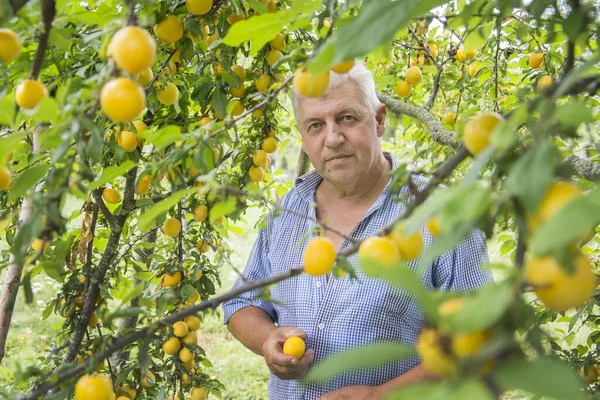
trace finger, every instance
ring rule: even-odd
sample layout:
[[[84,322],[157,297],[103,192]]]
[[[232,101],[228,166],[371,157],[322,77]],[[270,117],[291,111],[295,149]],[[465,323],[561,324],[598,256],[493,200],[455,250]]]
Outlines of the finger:
[[[304,340],[308,339],[307,338],[307,334],[301,329],[296,327],[282,327],[280,332],[281,336],[279,338],[282,342],[282,343],[289,338],[295,336],[299,337]]]
[[[284,354],[281,350],[276,349],[269,354],[269,360],[271,364],[276,365],[282,367],[288,367],[293,366],[298,364],[298,360],[296,357]]]
[[[307,367],[313,362],[314,358],[314,350],[312,349],[308,349],[304,354],[298,361],[298,365],[304,366]]]

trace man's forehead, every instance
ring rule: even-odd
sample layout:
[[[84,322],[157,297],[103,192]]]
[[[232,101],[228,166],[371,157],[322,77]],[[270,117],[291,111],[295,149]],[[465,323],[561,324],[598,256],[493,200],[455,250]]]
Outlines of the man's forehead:
[[[324,96],[317,98],[300,97],[298,101],[298,109],[303,120],[332,113],[336,113],[345,110],[353,110],[360,112],[365,106],[358,90],[352,87],[340,87],[333,91],[328,93]]]

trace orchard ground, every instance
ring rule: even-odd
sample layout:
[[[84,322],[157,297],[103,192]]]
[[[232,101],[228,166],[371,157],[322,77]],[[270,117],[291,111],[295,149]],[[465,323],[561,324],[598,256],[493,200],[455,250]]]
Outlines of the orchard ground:
[[[217,312],[205,315],[201,328],[198,332],[199,342],[205,349],[208,357],[213,363],[213,367],[207,372],[212,376],[218,377],[226,388],[224,399],[268,399],[267,388],[269,371],[262,359],[247,349],[232,336],[223,324],[222,310],[219,308]],[[32,282],[35,298],[33,305],[26,305],[20,292],[14,320],[14,329],[9,336],[6,360],[0,368],[0,386],[9,386],[19,365],[33,365],[40,354],[46,354],[51,345],[63,319],[53,313],[42,323],[39,318],[47,303],[62,286],[43,274],[38,274]],[[227,242],[235,251],[232,256],[232,263],[236,268],[243,269],[257,234],[254,227],[262,212],[257,208],[248,208],[244,223],[239,224],[247,234],[243,236],[231,234]],[[567,332],[568,321],[548,325],[549,330],[556,339],[563,338],[562,342],[569,341],[569,347],[587,338],[589,331],[584,328],[573,337]],[[222,285],[217,291],[217,295],[225,293],[232,285],[237,277],[237,272],[229,265],[225,265],[221,273]],[[501,242],[496,238],[487,244],[492,262],[506,260],[508,255],[501,256]],[[520,393],[512,392],[504,396],[505,400],[533,398]]]

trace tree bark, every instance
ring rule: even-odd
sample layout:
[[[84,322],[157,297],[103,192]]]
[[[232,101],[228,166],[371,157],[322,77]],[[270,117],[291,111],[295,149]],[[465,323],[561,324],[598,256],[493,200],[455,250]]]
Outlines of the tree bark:
[[[14,254],[10,254],[9,262],[3,285],[2,293],[0,295],[0,364],[5,354],[6,343],[19,288],[23,269],[23,264],[16,262]],[[33,212],[33,204],[31,198],[23,198],[23,200],[17,224],[17,230],[26,221],[30,219]],[[39,148],[39,136],[42,130],[42,126],[37,126],[33,134],[33,140],[32,153],[37,153]]]
[[[298,158],[296,169],[296,178],[297,178],[303,175],[309,171],[310,167],[310,161],[308,156],[302,149]]]

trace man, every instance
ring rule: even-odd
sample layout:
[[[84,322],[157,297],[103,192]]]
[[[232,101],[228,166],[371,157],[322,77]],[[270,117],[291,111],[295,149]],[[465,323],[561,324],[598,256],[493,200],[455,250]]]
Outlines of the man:
[[[303,385],[298,381],[313,364],[341,351],[377,341],[391,341],[414,344],[424,321],[418,307],[406,295],[380,279],[369,278],[359,269],[356,253],[349,260],[357,270],[358,280],[328,276],[315,277],[304,274],[280,283],[271,291],[271,296],[281,304],[275,304],[255,298],[259,291],[250,292],[224,304],[225,320],[231,333],[247,347],[264,358],[270,370],[269,395],[271,399],[380,399],[393,388],[433,376],[423,368],[416,357],[366,370],[345,374],[323,385]],[[328,92],[321,98],[304,98],[293,92],[292,97],[298,129],[302,136],[302,146],[315,169],[296,180],[294,188],[280,200],[279,206],[294,213],[282,211],[278,217],[271,217],[266,228],[259,233],[244,274],[247,280],[257,280],[301,265],[304,249],[310,240],[305,235],[315,227],[314,218],[323,222],[333,230],[325,230],[325,236],[331,239],[338,251],[351,245],[339,233],[355,239],[370,237],[401,213],[404,205],[393,200],[400,192],[388,190],[390,172],[398,165],[391,155],[382,153],[381,138],[385,130],[386,107],[377,99],[373,78],[362,63],[357,63],[346,75],[332,74]],[[443,290],[468,290],[479,286],[490,278],[479,268],[486,260],[485,240],[479,232],[474,232],[460,246],[437,259],[428,269],[423,279],[426,286]],[[306,340],[307,351],[300,360],[282,353],[282,345],[289,336],[299,336]],[[424,230],[425,245],[434,239]],[[426,181],[417,178],[416,184],[422,186]],[[233,287],[242,286],[243,280],[239,279]]]

